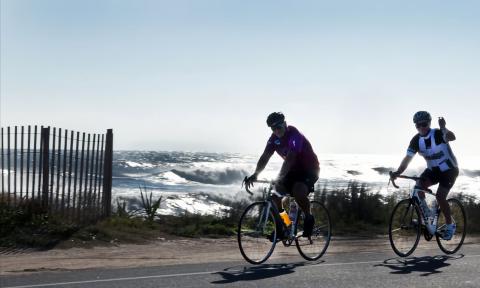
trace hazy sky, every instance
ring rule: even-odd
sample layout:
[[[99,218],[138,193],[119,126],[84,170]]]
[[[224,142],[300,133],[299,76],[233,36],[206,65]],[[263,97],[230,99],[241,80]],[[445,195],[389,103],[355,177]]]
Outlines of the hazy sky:
[[[45,1],[1,0],[1,126],[37,124],[97,133],[113,127],[115,149],[181,150],[223,152],[261,153],[270,132],[264,121],[271,111],[284,111],[289,124],[297,126],[310,140],[318,153],[404,153],[410,139],[416,132],[411,119],[414,111],[426,109],[435,117],[445,115],[448,127],[456,133],[458,139],[452,147],[459,154],[478,154],[480,107],[480,1],[226,1],[119,1]]]

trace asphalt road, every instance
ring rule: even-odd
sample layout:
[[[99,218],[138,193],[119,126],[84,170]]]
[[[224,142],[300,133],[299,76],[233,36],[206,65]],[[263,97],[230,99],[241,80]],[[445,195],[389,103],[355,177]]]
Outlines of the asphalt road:
[[[257,266],[250,265],[243,261],[200,264],[177,265],[156,267],[112,269],[97,269],[35,273],[0,277],[0,286],[5,288],[20,287],[181,287],[218,287],[222,286],[237,287],[480,287],[480,244],[470,244],[464,246],[457,255],[445,255],[437,248],[419,248],[412,257],[399,258],[391,251],[370,251],[342,253],[328,253],[317,262],[308,262],[297,256],[285,258],[278,258]]]

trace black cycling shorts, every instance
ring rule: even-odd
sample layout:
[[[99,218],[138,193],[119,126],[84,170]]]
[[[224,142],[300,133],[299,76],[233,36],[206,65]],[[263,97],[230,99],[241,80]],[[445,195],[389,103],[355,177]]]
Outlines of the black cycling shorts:
[[[457,167],[453,168],[443,172],[438,169],[435,168],[431,170],[432,169],[427,169],[421,174],[421,178],[424,178],[430,180],[433,184],[434,185],[438,183],[439,183],[439,185],[448,189],[451,189],[454,184],[459,173],[459,169]]]
[[[282,183],[283,185],[287,190],[290,195],[292,195],[292,190],[293,186],[296,182],[300,182],[306,184],[307,187],[309,192],[313,192],[314,190],[314,185],[317,180],[318,180],[319,176],[319,172],[318,170],[316,171],[292,171],[288,172],[286,176],[282,179]]]

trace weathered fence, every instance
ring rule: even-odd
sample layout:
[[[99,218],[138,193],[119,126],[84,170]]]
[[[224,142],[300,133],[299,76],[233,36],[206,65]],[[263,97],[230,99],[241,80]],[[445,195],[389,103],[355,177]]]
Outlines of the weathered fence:
[[[33,126],[1,127],[1,201],[11,206],[17,206],[27,203],[35,203],[50,213],[62,216],[67,220],[75,222],[91,222],[110,215],[111,211],[113,133],[110,128],[106,134],[89,134],[54,128]]]

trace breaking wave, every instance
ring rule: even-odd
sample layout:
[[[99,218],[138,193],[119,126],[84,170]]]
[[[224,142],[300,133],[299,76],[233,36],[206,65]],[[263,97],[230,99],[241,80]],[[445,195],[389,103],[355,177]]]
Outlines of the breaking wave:
[[[248,172],[242,169],[235,169],[227,168],[224,170],[202,170],[198,169],[194,170],[183,170],[173,169],[170,171],[187,180],[204,184],[227,185],[241,182],[248,173]]]

